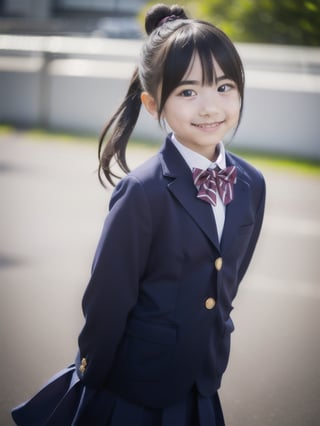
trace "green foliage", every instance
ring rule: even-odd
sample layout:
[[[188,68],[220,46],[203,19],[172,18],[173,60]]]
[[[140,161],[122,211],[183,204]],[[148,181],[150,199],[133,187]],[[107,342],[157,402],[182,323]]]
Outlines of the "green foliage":
[[[267,43],[314,46],[320,46],[320,0],[206,0],[198,2],[194,0],[176,1],[190,11],[192,16],[212,22],[228,34],[233,41],[244,42]],[[163,3],[171,4],[175,1],[163,1]],[[157,2],[153,0],[149,5]]]

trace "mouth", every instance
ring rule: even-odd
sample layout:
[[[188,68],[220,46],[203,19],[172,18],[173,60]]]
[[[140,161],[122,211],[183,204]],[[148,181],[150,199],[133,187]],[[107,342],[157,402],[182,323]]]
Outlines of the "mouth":
[[[192,126],[202,129],[207,130],[214,129],[216,128],[224,122],[222,121],[218,121],[220,122],[206,123],[192,123]]]

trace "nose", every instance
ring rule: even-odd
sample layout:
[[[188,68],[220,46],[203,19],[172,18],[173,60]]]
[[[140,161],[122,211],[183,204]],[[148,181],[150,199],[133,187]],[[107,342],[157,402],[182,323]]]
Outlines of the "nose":
[[[215,90],[211,88],[206,88],[205,93],[203,93],[199,110],[199,114],[201,117],[205,117],[214,116],[220,113],[221,112],[219,104],[219,98]]]

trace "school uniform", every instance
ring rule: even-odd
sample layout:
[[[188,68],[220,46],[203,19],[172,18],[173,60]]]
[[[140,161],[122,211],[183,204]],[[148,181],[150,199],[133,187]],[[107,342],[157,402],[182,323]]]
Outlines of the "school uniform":
[[[110,203],[110,211],[106,219],[93,263],[92,275],[83,298],[84,326],[79,336],[79,351],[74,368],[67,370],[68,393],[56,396],[56,401],[63,401],[46,425],[103,425],[222,426],[224,422],[217,392],[229,358],[230,335],[234,328],[230,315],[233,300],[251,259],[260,231],[264,212],[265,186],[263,176],[245,161],[230,153],[222,153],[220,161],[237,167],[237,176],[233,201],[225,207],[215,207],[197,198],[197,191],[192,178],[192,163],[200,158],[191,159],[175,139],[168,136],[160,152],[121,180],[113,192]],[[17,417],[34,411],[30,402],[14,412]],[[66,412],[64,406],[69,406],[72,419],[63,421]],[[65,371],[49,387],[66,378]]]

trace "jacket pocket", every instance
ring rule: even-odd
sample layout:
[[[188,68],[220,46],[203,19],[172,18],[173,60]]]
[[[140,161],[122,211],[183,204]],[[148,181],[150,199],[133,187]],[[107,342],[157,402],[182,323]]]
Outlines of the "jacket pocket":
[[[168,373],[169,367],[173,357],[173,353],[176,343],[176,327],[172,326],[149,322],[150,323],[137,319],[130,319],[126,328],[125,334],[120,345],[115,365],[116,372],[128,380],[149,381],[160,381],[161,378]]]

